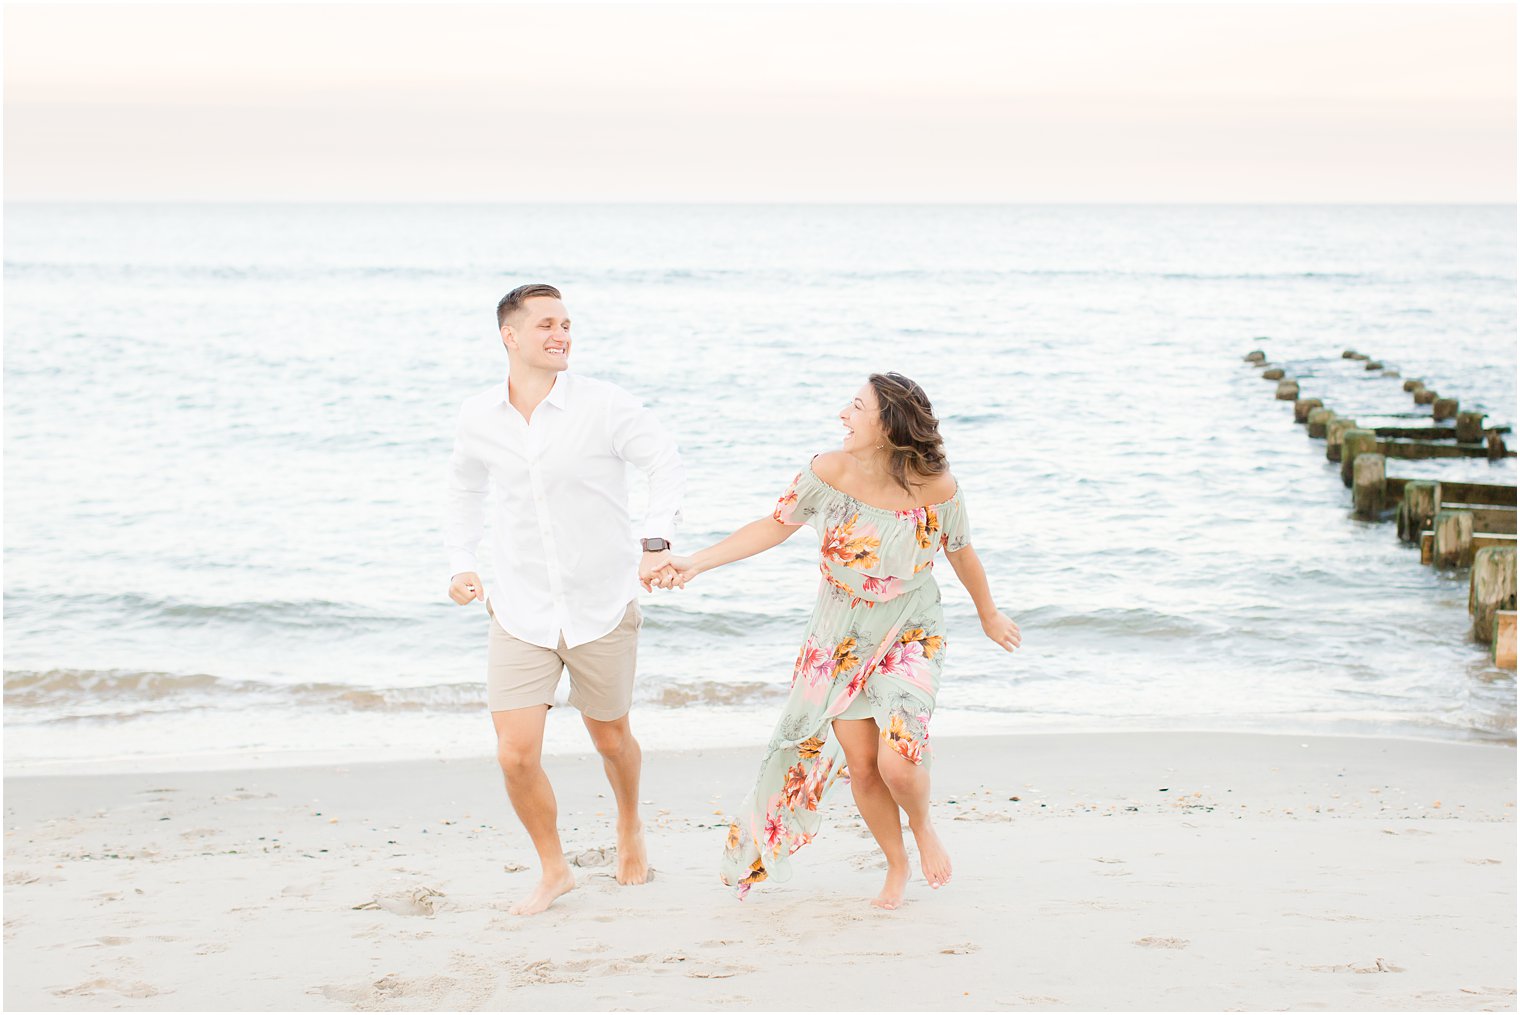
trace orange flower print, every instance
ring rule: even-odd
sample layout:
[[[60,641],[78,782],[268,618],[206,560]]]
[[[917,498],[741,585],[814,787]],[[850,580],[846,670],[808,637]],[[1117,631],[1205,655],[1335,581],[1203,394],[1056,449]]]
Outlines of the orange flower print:
[[[736,820],[730,822],[726,843],[726,848],[731,851],[737,848],[740,842],[740,826]]]
[[[898,519],[905,521],[912,520],[915,524],[915,536],[918,547],[926,549],[933,545],[933,537],[939,526],[937,514],[933,508],[922,507],[905,511],[899,511],[895,513]]]
[[[858,533],[856,529],[859,518],[858,512],[841,525],[827,528],[822,539],[821,552],[822,558],[857,570],[868,570],[878,565],[881,542],[877,529],[868,523],[860,525]]]
[[[859,665],[861,659],[852,652],[857,646],[856,639],[847,637],[841,640],[835,647],[833,656],[834,664],[833,674],[835,678]]]
[[[762,858],[757,857],[752,863],[749,872],[739,883],[744,886],[749,886],[767,879],[768,876]]]
[[[902,757],[915,764],[922,764],[923,742],[912,737],[902,716],[895,713],[890,720],[888,729],[882,731],[881,737]]]
[[[778,501],[772,516],[775,521],[784,524],[792,524],[792,513],[799,499],[796,489],[797,485],[801,478],[800,472],[783,495]]]
[[[802,763],[798,762],[787,770],[783,787],[782,798],[786,807],[795,810],[804,805],[806,800],[808,775]]]
[[[799,757],[805,759],[817,758],[820,754],[824,743],[823,739],[815,735],[800,743],[797,748]]]

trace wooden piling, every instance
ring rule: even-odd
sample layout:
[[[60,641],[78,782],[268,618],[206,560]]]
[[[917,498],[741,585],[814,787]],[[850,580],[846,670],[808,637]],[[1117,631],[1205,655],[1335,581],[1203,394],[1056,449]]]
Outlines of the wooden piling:
[[[1282,380],[1285,376],[1285,372],[1283,368],[1274,367],[1266,370],[1261,375],[1263,379],[1270,380]]]
[[[1341,458],[1341,442],[1346,431],[1356,427],[1355,420],[1342,417],[1336,417],[1327,422],[1326,433],[1326,456],[1329,461],[1339,462]]]
[[[1327,423],[1334,418],[1334,412],[1328,408],[1318,407],[1310,411],[1306,417],[1308,436],[1315,438],[1322,438],[1326,437]]]
[[[1462,510],[1439,510],[1434,519],[1432,561],[1437,567],[1457,567],[1470,565],[1472,558],[1473,517],[1471,512]]]
[[[1489,460],[1496,460],[1513,455],[1507,449],[1503,440],[1497,431],[1488,431],[1486,451]]]
[[[1492,658],[1496,666],[1516,670],[1516,610],[1502,610],[1495,613],[1492,649]]]
[[[1434,400],[1432,405],[1433,417],[1436,421],[1456,418],[1459,408],[1459,400],[1455,398],[1441,397]]]
[[[1341,461],[1341,439],[1347,431],[1356,429],[1356,419],[1348,419],[1343,416],[1337,416],[1325,425],[1325,457],[1333,462]]]
[[[1404,392],[1413,392],[1416,388],[1424,387],[1423,380],[1415,378],[1411,378],[1404,381],[1403,388]]]
[[[1300,391],[1299,384],[1294,380],[1281,380],[1278,384],[1275,396],[1277,400],[1297,401]]]
[[[1473,618],[1473,635],[1480,642],[1489,642],[1494,637],[1494,614],[1500,610],[1514,610],[1516,606],[1516,550],[1512,548],[1484,548],[1475,553],[1470,576],[1468,609]]]
[[[1342,358],[1347,359],[1356,359],[1359,355],[1354,349],[1345,349],[1342,354]]]
[[[1364,369],[1368,371],[1383,370],[1383,365],[1380,361],[1370,360],[1365,363]]]
[[[1483,421],[1485,417],[1484,413],[1469,410],[1456,413],[1456,419],[1455,434],[1458,441],[1464,443],[1475,443],[1483,440]]]
[[[1398,515],[1399,527],[1398,535],[1404,542],[1417,542],[1421,532],[1430,527],[1437,509],[1440,493],[1440,483],[1422,480],[1412,480],[1405,483]]]
[[[1434,403],[1439,396],[1437,392],[1431,389],[1425,388],[1419,388],[1414,393],[1414,402],[1421,405]]]
[[[1384,456],[1375,452],[1367,452],[1355,456],[1353,468],[1353,503],[1356,516],[1369,520],[1377,520],[1381,514],[1386,482],[1386,460]]]
[[[1244,361],[1257,364],[1265,363],[1266,357],[1265,352],[1261,350],[1253,350],[1244,357]]]
[[[1378,452],[1377,436],[1369,430],[1358,428],[1351,428],[1342,433],[1340,457],[1340,468],[1343,484],[1348,488],[1353,486],[1355,460],[1359,455]]]
[[[1296,423],[1306,423],[1311,410],[1323,406],[1322,400],[1315,398],[1300,398],[1295,401],[1294,410],[1294,419]]]

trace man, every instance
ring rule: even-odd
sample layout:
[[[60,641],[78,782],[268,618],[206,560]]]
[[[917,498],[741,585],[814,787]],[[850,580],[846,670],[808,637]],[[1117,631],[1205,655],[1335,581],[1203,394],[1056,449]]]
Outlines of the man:
[[[557,801],[540,761],[546,716],[563,670],[570,670],[570,704],[579,710],[606,770],[617,804],[617,881],[624,885],[645,883],[649,870],[637,803],[642,754],[629,725],[640,614],[636,590],[677,584],[669,556],[685,476],[676,445],[652,414],[628,393],[609,383],[566,372],[572,348],[571,324],[558,289],[537,283],[516,288],[497,304],[498,327],[510,361],[507,380],[463,402],[451,459],[446,541],[452,574],[449,595],[459,606],[483,600],[491,617],[486,690],[508,795],[539,856],[543,879],[511,912],[533,915],[576,886],[557,832]],[[651,492],[640,540],[635,540],[629,518],[625,462],[646,472]],[[483,532],[487,489],[493,490],[494,590],[488,593],[478,573],[475,553]]]

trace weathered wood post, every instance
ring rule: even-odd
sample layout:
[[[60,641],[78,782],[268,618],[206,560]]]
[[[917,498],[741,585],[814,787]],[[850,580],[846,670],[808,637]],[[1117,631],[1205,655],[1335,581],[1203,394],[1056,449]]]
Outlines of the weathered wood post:
[[[1283,368],[1274,367],[1266,370],[1261,374],[1262,378],[1268,380],[1282,380],[1285,376],[1285,372]]]
[[[1358,455],[1378,452],[1377,435],[1371,430],[1357,428],[1345,430],[1341,439],[1340,465],[1343,484],[1348,488],[1353,486],[1354,472],[1354,464]]]
[[[1483,421],[1485,417],[1484,413],[1469,410],[1459,412],[1456,417],[1456,439],[1463,443],[1475,443],[1483,440]]]
[[[1414,400],[1416,404],[1431,404],[1435,402],[1439,396],[1435,390],[1424,388],[1420,388],[1414,392]]]
[[[1497,611],[1495,617],[1492,657],[1496,666],[1515,670],[1517,663],[1516,652],[1516,611],[1512,609]]]
[[[1358,357],[1358,353],[1353,349],[1348,349],[1343,350],[1342,358],[1347,359],[1355,359]]]
[[[1446,419],[1452,419],[1457,416],[1459,407],[1459,399],[1449,397],[1440,397],[1433,400],[1433,419],[1438,421]]]
[[[1487,432],[1487,456],[1489,460],[1497,460],[1506,457],[1507,449],[1502,437],[1497,430]]]
[[[1468,609],[1473,618],[1473,634],[1477,641],[1488,643],[1493,640],[1495,613],[1500,610],[1514,610],[1516,606],[1516,550],[1512,548],[1487,547],[1476,552],[1471,570]]]
[[[1468,566],[1472,559],[1473,516],[1470,511],[1458,510],[1438,510],[1434,522],[1433,563],[1438,567],[1451,567]]]
[[[1348,430],[1356,428],[1356,421],[1343,417],[1336,417],[1328,422],[1326,430],[1326,456],[1328,460],[1339,462],[1341,458],[1341,444],[1344,433]]]
[[[1275,396],[1277,400],[1285,400],[1292,401],[1298,398],[1300,390],[1297,381],[1289,379],[1279,381]]]
[[[1375,521],[1380,517],[1386,490],[1386,457],[1374,451],[1359,454],[1354,458],[1353,475],[1353,503],[1356,515],[1361,518]]]
[[[1405,389],[1409,391],[1413,399],[1417,402],[1420,396],[1420,392],[1426,390],[1426,386],[1423,381],[1419,381],[1412,387]]]
[[[1368,371],[1381,370],[1383,369],[1383,365],[1382,361],[1370,360],[1366,362],[1364,369]]]
[[[1295,401],[1294,410],[1294,418],[1296,423],[1303,423],[1307,422],[1310,411],[1323,405],[1322,400],[1315,398],[1300,398]]]
[[[1244,361],[1256,364],[1260,364],[1265,362],[1266,358],[1265,352],[1261,350],[1253,350],[1244,357]]]
[[[1406,392],[1411,392],[1424,385],[1422,379],[1412,378],[1404,380],[1403,389]]]
[[[1422,532],[1431,526],[1439,502],[1440,486],[1437,482],[1422,480],[1410,480],[1405,485],[1399,513],[1399,537],[1406,542],[1417,543]]]
[[[1327,426],[1329,421],[1334,418],[1334,412],[1328,408],[1320,407],[1311,410],[1306,417],[1309,437],[1322,438],[1326,437]]]

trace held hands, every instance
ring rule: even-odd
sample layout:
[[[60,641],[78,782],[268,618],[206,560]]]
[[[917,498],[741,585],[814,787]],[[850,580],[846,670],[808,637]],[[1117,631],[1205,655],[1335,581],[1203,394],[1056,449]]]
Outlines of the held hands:
[[[1021,644],[1021,638],[1019,628],[1012,620],[999,611],[994,610],[991,614],[982,618],[983,629],[988,637],[1007,651],[1011,652]]]
[[[471,571],[458,574],[453,576],[449,590],[449,596],[457,605],[465,605],[477,599],[484,600],[483,585],[477,573]]]
[[[639,578],[642,587],[647,591],[657,588],[667,589],[684,587],[684,581],[680,580],[677,569],[671,565],[672,556],[668,550],[656,552],[644,552],[640,563]]]

